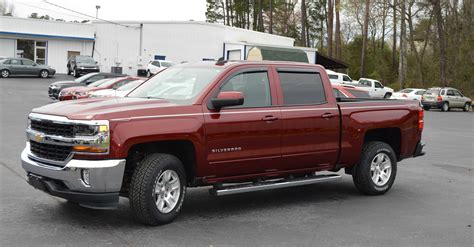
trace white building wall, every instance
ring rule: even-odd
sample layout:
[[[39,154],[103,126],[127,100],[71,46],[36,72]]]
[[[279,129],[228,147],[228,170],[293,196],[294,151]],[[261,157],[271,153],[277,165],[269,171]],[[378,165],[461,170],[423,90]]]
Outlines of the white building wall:
[[[75,51],[80,52],[81,55],[92,55],[92,46],[93,42],[89,41],[52,40],[51,40],[47,40],[47,64],[55,68],[58,73],[67,73],[67,67],[68,51]]]
[[[0,57],[14,57],[15,55],[15,39],[10,39],[0,38]]]

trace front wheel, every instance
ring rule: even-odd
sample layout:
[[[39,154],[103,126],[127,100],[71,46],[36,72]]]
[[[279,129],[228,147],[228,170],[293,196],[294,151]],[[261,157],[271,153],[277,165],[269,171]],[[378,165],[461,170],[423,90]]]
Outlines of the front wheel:
[[[389,99],[390,98],[392,94],[390,93],[386,93],[384,96],[385,99]]]
[[[7,70],[5,69],[1,71],[1,77],[4,78],[8,78],[10,76],[10,72]]]
[[[135,219],[143,223],[150,225],[159,225],[168,223],[174,220],[178,215],[183,203],[186,191],[186,175],[181,161],[173,155],[158,153],[147,155],[140,163],[139,163],[132,177],[129,196],[131,210]]]
[[[378,141],[370,142],[364,144],[362,151],[362,156],[359,164],[355,167],[355,171],[352,173],[354,184],[361,193],[368,195],[380,195],[385,193],[390,189],[394,182],[397,170],[397,163],[396,156],[391,146],[386,143]]]
[[[467,102],[467,104],[466,102],[463,108],[464,113],[465,112],[469,112],[470,111],[471,103]]]
[[[443,112],[446,112],[450,110],[449,103],[448,102],[444,102],[441,109]]]
[[[49,76],[49,72],[46,70],[41,70],[39,76],[42,78],[48,78]]]
[[[79,74],[76,68],[74,68],[73,71],[73,76],[77,78],[78,76],[79,78]]]

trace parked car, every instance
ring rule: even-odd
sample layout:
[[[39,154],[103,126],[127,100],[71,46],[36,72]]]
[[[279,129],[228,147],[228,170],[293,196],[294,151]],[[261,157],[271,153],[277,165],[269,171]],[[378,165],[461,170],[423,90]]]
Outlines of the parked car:
[[[2,78],[7,78],[13,75],[31,75],[38,76],[42,78],[47,78],[55,75],[56,71],[54,68],[46,65],[40,65],[29,59],[23,58],[5,58],[0,60],[0,74]]]
[[[351,84],[355,86],[363,89],[368,91],[371,97],[378,98],[390,98],[394,91],[392,88],[384,86],[378,81],[373,79],[365,78],[360,78],[358,82],[353,84]]]
[[[92,92],[90,95],[91,98],[110,97],[125,97],[125,96],[136,88],[146,80],[142,79],[138,80],[132,81],[115,89],[104,89]]]
[[[357,88],[353,86],[341,84],[337,85],[338,84],[332,84],[333,92],[335,97],[338,98],[370,98],[370,94],[365,90]]]
[[[454,88],[448,87],[434,87],[429,89],[422,95],[422,105],[425,110],[429,110],[432,108],[440,109],[445,112],[450,110],[452,108],[462,108],[466,112],[470,111],[471,106],[472,102],[471,98],[466,97],[460,93],[460,91]]]
[[[86,86],[89,84],[102,79],[109,78],[123,77],[127,75],[120,74],[106,73],[89,73],[89,74],[82,76],[78,78],[73,81],[61,81],[55,82],[51,84],[50,85],[48,89],[48,94],[50,98],[54,99],[58,99],[59,95],[60,92],[65,88],[79,86]]]
[[[147,75],[150,76],[154,75],[163,70],[174,65],[174,63],[170,61],[164,60],[154,60],[149,63],[146,68],[147,70]]]
[[[365,195],[380,195],[389,191],[395,180],[398,162],[404,159],[423,155],[423,109],[415,101],[384,101],[343,99],[335,100],[329,79],[321,66],[307,63],[262,61],[258,62],[237,62],[218,61],[180,64],[167,69],[149,79],[124,98],[99,98],[60,102],[33,109],[26,132],[28,142],[21,155],[22,165],[30,185],[54,196],[61,197],[85,207],[108,208],[118,205],[119,196],[128,197],[132,215],[139,221],[152,226],[171,222],[178,216],[189,187],[212,186],[211,193],[216,196],[340,180],[342,174],[334,173],[343,168],[347,174],[352,174],[356,188]],[[333,173],[319,174],[322,170]]]
[[[421,102],[422,95],[427,91],[425,89],[411,88],[407,88],[402,90],[401,90],[392,94],[393,95],[389,98],[395,99],[408,100],[416,100]]]
[[[78,77],[81,75],[90,73],[95,72],[100,72],[100,69],[98,65],[97,61],[95,61],[93,57],[84,55],[74,55],[76,56],[71,56],[68,60],[67,64],[67,68],[68,74],[72,74],[74,77]]]
[[[337,72],[330,70],[326,70],[327,73],[331,83],[336,84],[344,84],[351,83],[354,81],[346,74]]]
[[[92,92],[104,89],[115,89],[139,78],[135,77],[120,77],[116,78],[112,78],[101,80],[84,87],[79,87],[67,88],[61,91],[60,95],[59,100],[79,99],[88,98]]]

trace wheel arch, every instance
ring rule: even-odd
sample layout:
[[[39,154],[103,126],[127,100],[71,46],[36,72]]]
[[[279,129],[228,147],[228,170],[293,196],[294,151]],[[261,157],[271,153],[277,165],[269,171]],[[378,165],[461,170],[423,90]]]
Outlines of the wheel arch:
[[[384,142],[391,146],[392,148],[395,152],[397,159],[400,159],[401,147],[402,141],[402,137],[400,128],[395,127],[392,127],[388,128],[371,129],[366,132],[364,136],[364,144],[373,141],[379,141]]]

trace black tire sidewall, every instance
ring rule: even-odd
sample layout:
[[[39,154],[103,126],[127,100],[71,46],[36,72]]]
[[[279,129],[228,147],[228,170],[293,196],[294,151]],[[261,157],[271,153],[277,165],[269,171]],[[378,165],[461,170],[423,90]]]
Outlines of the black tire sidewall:
[[[49,72],[46,70],[41,70],[40,73],[40,77],[43,78],[48,78],[49,76]],[[48,74],[45,76],[43,76],[43,72],[46,72]]]
[[[3,69],[0,73],[1,77],[4,78],[8,78],[10,76],[10,72],[6,69],[4,71]],[[7,76],[3,76],[3,72],[6,71],[7,71],[8,75]]]
[[[445,112],[449,111],[449,103],[448,102],[444,102],[441,108],[441,110]],[[445,104],[447,106],[445,110]]]
[[[370,142],[365,145],[362,155],[360,164],[356,168],[356,172],[354,177],[354,181],[358,189],[363,193],[369,195],[377,195],[386,193],[392,186],[395,180],[397,171],[397,163],[396,156],[391,146],[383,142]],[[380,153],[385,153],[390,158],[391,164],[391,174],[389,180],[385,185],[381,186],[376,185],[373,181],[371,175],[370,169],[371,163],[375,156]]]
[[[154,218],[157,218],[166,223],[171,221],[178,216],[180,210],[184,201],[186,190],[186,185],[184,173],[181,169],[177,169],[176,165],[165,164],[161,169],[154,170],[153,179],[152,183],[148,186],[146,194],[150,197],[147,203],[148,203],[147,208],[148,206]],[[177,205],[175,207],[171,212],[167,213],[161,213],[156,206],[155,199],[153,195],[153,187],[154,189],[156,179],[166,170],[171,170],[175,171],[178,175],[181,183],[180,194]]]
[[[465,103],[464,107],[463,108],[464,111],[467,112],[470,110],[470,104],[469,103]]]

